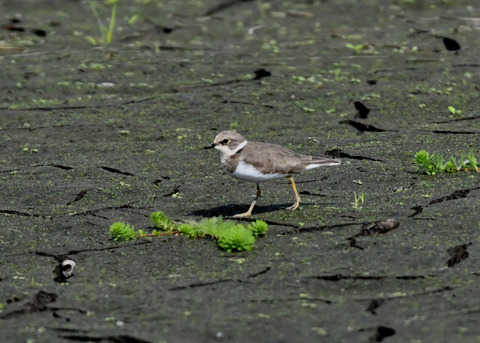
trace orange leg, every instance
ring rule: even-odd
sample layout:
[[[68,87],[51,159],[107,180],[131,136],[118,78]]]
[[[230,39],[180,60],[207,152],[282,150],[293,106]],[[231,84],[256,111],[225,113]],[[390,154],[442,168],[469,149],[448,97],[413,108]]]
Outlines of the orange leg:
[[[259,184],[257,184],[257,192],[256,197],[251,204],[247,212],[234,215],[234,217],[240,218],[241,217],[246,217],[250,216],[253,209],[258,199],[260,198],[261,194],[261,189]]]
[[[287,208],[287,209],[294,210],[298,208],[298,207],[301,202],[301,200],[298,193],[294,180],[292,176],[288,176],[288,178],[291,183],[294,193],[295,193],[296,201],[293,205]]]

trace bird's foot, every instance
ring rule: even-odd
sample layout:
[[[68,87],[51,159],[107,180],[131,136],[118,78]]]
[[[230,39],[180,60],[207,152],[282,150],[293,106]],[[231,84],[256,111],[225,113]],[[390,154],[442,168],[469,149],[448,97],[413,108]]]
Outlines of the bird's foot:
[[[249,208],[247,212],[234,215],[233,217],[237,218],[241,218],[250,216],[258,198],[260,195],[260,189],[258,186],[257,191],[257,197],[252,203]]]
[[[301,202],[297,202],[291,206],[287,207],[287,210],[291,210],[293,211],[297,209],[299,207],[300,203]]]
[[[233,217],[236,218],[240,218],[249,217],[251,215],[251,211],[247,211],[247,212],[234,215]]]

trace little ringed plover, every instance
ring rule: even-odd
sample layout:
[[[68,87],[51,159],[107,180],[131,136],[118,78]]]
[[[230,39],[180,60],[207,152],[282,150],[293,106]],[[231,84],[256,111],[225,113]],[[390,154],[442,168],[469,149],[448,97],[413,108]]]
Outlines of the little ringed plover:
[[[214,148],[220,151],[220,161],[223,168],[228,174],[239,179],[255,183],[257,187],[257,193],[247,212],[235,215],[235,217],[245,217],[250,216],[253,208],[261,195],[260,183],[285,177],[288,178],[291,183],[296,199],[295,203],[287,209],[293,210],[297,209],[301,201],[292,175],[295,175],[308,170],[323,166],[336,166],[342,163],[340,160],[317,157],[299,154],[283,147],[273,144],[258,142],[252,142],[248,141],[238,133],[234,131],[222,131],[216,137],[213,143],[204,148],[209,149]]]

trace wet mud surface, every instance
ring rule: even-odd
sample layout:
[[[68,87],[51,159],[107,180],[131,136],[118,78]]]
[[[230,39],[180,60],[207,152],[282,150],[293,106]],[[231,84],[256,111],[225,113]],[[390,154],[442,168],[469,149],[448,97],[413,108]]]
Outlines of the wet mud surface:
[[[97,21],[88,5],[79,1],[6,1],[2,2],[0,117],[0,329],[4,342],[473,342],[479,340],[480,185],[477,172],[422,176],[413,162],[418,150],[458,156],[472,149],[478,154],[480,8],[468,1],[308,1],[287,2],[213,1],[172,2],[134,1],[119,3],[113,44],[93,46],[86,37],[100,37]],[[287,179],[263,184],[263,195],[249,220],[263,219],[271,228],[251,252],[225,253],[211,240],[173,236],[125,242],[113,242],[107,228],[118,220],[148,230],[150,212],[161,210],[177,221],[219,216],[227,217],[246,210],[255,194],[255,185],[235,180],[222,172],[216,153],[202,149],[223,129],[236,129],[248,139],[280,144],[306,154],[336,156],[351,164],[314,170],[295,178],[303,202],[296,212],[285,210],[295,199]],[[99,11],[106,22],[110,8],[104,5]]]

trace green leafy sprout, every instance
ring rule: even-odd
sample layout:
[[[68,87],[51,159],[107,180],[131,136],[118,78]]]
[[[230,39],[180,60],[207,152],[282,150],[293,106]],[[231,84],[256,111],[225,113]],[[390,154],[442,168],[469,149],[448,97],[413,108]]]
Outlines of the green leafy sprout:
[[[176,235],[180,234],[192,239],[206,237],[210,237],[216,240],[220,248],[228,252],[243,251],[248,251],[253,249],[257,238],[265,235],[268,229],[268,225],[265,221],[257,220],[247,225],[246,227],[231,220],[223,220],[221,216],[200,221],[191,221],[179,224],[174,222],[166,215],[161,210],[150,214],[150,222],[159,230],[154,230],[149,235],[143,230],[135,230],[134,227],[122,222],[113,223],[110,227],[110,231],[112,238],[116,241],[121,241],[132,240],[141,238],[168,235]]]
[[[415,155],[415,161],[421,173],[432,175],[440,173],[454,173],[462,171],[473,171],[480,172],[480,169],[477,163],[477,159],[474,155],[471,149],[468,154],[461,154],[459,161],[453,155],[445,162],[444,156],[433,153],[431,154],[424,150],[420,150]]]
[[[354,193],[354,197],[353,208],[357,210],[359,210],[363,207],[359,207],[361,206],[359,205],[364,203],[364,192],[362,189],[362,191],[358,196],[355,191]]]
[[[347,43],[344,45],[348,48],[353,50],[355,54],[364,55],[374,55],[378,54],[378,53],[372,45],[368,43],[359,44],[355,45],[351,43]]]
[[[90,1],[89,5],[93,15],[96,18],[101,37],[100,40],[90,36],[85,37],[92,45],[96,45],[100,44],[107,45],[111,44],[113,41],[113,37],[116,21],[117,5],[120,0],[105,0],[104,2],[106,5],[111,7],[110,21],[108,27],[104,23],[102,20],[98,10],[101,5],[96,1]]]
[[[462,112],[461,110],[457,109],[453,106],[448,106],[448,109],[451,114],[451,116],[461,116]]]

